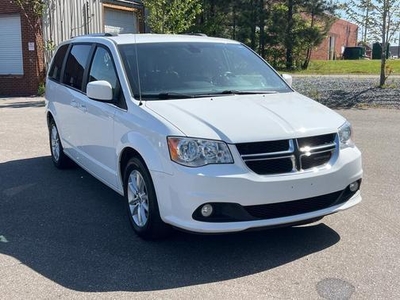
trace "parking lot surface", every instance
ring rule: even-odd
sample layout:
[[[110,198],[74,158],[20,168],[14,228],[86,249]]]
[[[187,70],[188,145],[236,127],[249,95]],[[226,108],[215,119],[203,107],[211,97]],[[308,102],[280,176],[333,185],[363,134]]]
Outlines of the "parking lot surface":
[[[338,111],[352,122],[355,132],[355,140],[363,155],[364,177],[362,187],[363,202],[348,211],[326,217],[321,221],[308,226],[224,235],[203,236],[177,232],[167,240],[153,242],[143,241],[134,234],[126,217],[122,198],[80,168],[60,171],[54,168],[50,158],[43,102],[41,98],[0,99],[0,299],[283,299],[400,299],[400,231],[399,226],[400,204],[400,110],[371,109]]]

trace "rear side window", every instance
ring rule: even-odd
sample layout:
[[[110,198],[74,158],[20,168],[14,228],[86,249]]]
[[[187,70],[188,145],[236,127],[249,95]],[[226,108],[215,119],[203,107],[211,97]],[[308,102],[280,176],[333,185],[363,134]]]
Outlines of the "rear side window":
[[[67,50],[69,45],[63,45],[58,49],[57,53],[56,53],[49,71],[49,78],[50,78],[58,82],[60,81],[62,67]]]
[[[84,72],[87,65],[88,60],[92,45],[86,44],[79,44],[77,45],[73,45],[67,59],[64,76],[63,79],[63,83],[69,86],[79,90],[84,91],[83,86]]]

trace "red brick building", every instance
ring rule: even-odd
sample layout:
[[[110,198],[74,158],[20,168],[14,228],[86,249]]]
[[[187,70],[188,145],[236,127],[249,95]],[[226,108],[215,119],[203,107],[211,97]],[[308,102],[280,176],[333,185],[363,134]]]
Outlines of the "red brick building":
[[[339,19],[334,22],[325,40],[317,47],[312,51],[311,60],[326,60],[341,59],[343,51],[345,47],[352,47],[357,46],[358,26],[343,19]]]
[[[31,10],[23,11],[14,1],[9,0],[0,2],[0,78],[0,96],[11,96],[33,95],[37,94],[39,85],[43,82],[44,78],[43,41],[41,30],[41,20],[35,17]]]
[[[36,95],[40,85],[44,83],[46,65],[50,60],[53,53],[52,48],[61,42],[74,36],[92,33],[106,32],[121,33],[134,33],[143,31],[143,21],[144,11],[143,4],[138,0],[81,0],[65,1],[47,0],[49,4],[40,18],[30,11],[26,11],[17,5],[15,0],[0,0],[0,96],[17,96]],[[43,51],[45,44],[47,51]]]

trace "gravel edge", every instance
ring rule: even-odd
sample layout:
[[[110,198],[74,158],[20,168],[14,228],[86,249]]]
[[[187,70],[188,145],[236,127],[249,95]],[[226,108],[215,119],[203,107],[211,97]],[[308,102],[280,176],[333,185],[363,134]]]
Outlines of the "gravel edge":
[[[379,83],[379,78],[374,76],[299,76],[293,75],[293,87],[296,91],[321,103],[331,108],[336,109],[365,108],[372,108],[376,107],[394,109],[400,109],[400,76],[389,77],[384,88],[378,87]]]

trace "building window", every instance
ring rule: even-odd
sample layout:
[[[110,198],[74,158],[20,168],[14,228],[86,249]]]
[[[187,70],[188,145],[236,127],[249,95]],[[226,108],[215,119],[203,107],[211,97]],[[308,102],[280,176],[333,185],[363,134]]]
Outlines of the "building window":
[[[0,75],[24,75],[23,64],[22,46],[21,33],[21,23],[19,15],[0,15],[0,41],[2,41],[0,44]]]

